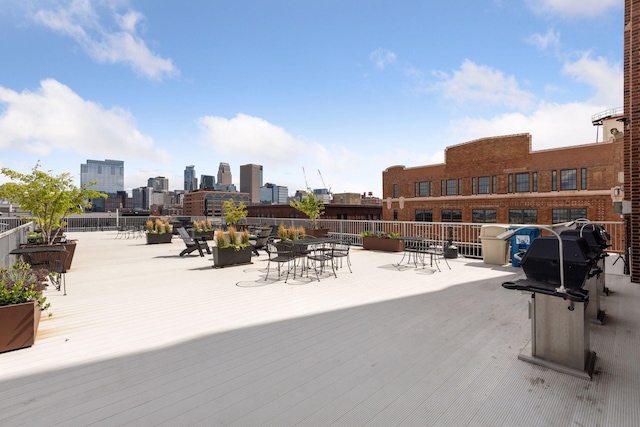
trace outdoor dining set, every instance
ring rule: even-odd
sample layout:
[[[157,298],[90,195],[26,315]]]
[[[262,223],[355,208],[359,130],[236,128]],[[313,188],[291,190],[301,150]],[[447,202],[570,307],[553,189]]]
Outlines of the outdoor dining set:
[[[350,244],[341,242],[338,238],[327,236],[320,237],[306,236],[295,240],[282,239],[272,234],[272,227],[257,227],[250,230],[250,245],[253,256],[259,257],[262,249],[267,256],[267,265],[264,280],[280,280],[284,277],[284,284],[288,281],[289,277],[296,278],[304,276],[308,278],[310,273],[318,282],[322,276],[329,277],[333,276],[337,278],[336,270],[346,265],[351,273]],[[183,228],[178,228],[178,233],[186,245],[179,256],[183,256],[196,251],[203,257],[205,252],[212,254],[211,249],[205,239],[195,237]]]
[[[285,274],[285,284],[292,273],[294,278],[298,275],[308,274],[312,268],[318,281],[323,273],[337,277],[336,269],[343,266],[343,259],[351,273],[351,262],[349,256],[350,245],[341,242],[337,239],[332,237],[315,237],[308,236],[298,240],[280,240],[274,237],[269,237],[265,249],[268,255],[267,275],[264,280],[268,280],[272,262],[277,266],[278,280]],[[281,268],[286,264],[286,269]]]

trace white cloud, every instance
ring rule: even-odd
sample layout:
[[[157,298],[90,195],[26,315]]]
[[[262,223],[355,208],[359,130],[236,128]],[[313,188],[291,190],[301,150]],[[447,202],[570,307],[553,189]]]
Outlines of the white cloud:
[[[72,0],[55,10],[38,10],[33,17],[36,22],[73,39],[82,47],[87,54],[99,63],[125,63],[138,73],[154,80],[158,80],[178,74],[178,70],[170,59],[163,58],[150,50],[145,42],[137,33],[138,24],[144,18],[142,14],[132,10],[128,10],[120,14],[115,11],[116,5],[112,5],[113,16],[117,30],[113,31],[101,22],[101,17],[92,6],[96,4],[86,0]]]
[[[330,146],[308,141],[301,137],[295,137],[282,128],[263,119],[239,113],[236,117],[230,119],[214,116],[201,117],[197,122],[202,132],[202,144],[214,151],[215,165],[209,164],[208,168],[217,170],[218,162],[226,162],[231,165],[234,184],[239,184],[239,165],[250,163],[261,164],[264,169],[264,175],[270,182],[288,187],[291,195],[297,190],[305,188],[305,174],[308,185],[313,188],[322,188],[322,182],[317,171],[321,171],[327,185],[335,192],[349,191],[354,192],[374,191],[379,196],[379,187],[371,188],[371,183],[381,183],[380,173],[386,166],[389,157],[382,153],[377,157],[370,155],[364,156],[353,151],[344,145],[336,144]]]
[[[560,15],[568,17],[574,16],[579,17],[597,17],[609,9],[623,6],[622,0],[528,0],[527,3],[532,10],[537,13],[554,14]]]
[[[462,120],[456,121],[455,126],[451,125],[460,141],[469,141],[487,137],[523,133],[528,133],[532,135],[532,148],[536,150],[584,144],[596,142],[596,128],[592,125],[590,120],[591,116],[609,107],[601,105],[582,103],[558,104],[550,104],[542,103],[534,114],[527,115],[520,113],[507,113],[488,119],[468,117]],[[598,139],[602,141],[601,133]]]
[[[443,98],[461,104],[465,104],[470,102],[506,106],[511,108],[524,109],[532,107],[534,99],[534,95],[521,89],[513,76],[505,76],[502,72],[483,65],[478,65],[469,60],[465,60],[460,69],[449,75],[443,72],[434,73],[443,81],[436,84],[434,88],[441,92]]]
[[[520,112],[510,112],[487,118],[477,118],[467,117],[455,120],[450,127],[453,137],[461,142],[494,136],[522,133],[532,134],[532,148],[536,150],[591,143],[605,139],[602,134],[596,135],[597,129],[591,124],[591,116],[605,110],[622,106],[623,100],[623,70],[619,64],[612,64],[600,57],[594,59],[586,52],[578,60],[564,63],[563,72],[575,80],[593,88],[595,93],[591,98],[563,104],[540,101],[533,112],[527,114]]]
[[[525,41],[540,50],[545,51],[549,49],[556,51],[560,44],[560,35],[558,32],[554,32],[552,29],[548,29],[545,34],[534,34],[528,37]]]
[[[24,91],[20,93],[0,86],[0,149],[13,149],[43,156],[53,151],[76,152],[97,156],[116,157],[138,157],[158,161],[166,161],[168,157],[164,151],[155,149],[151,138],[142,134],[136,129],[134,120],[130,113],[117,106],[108,110],[93,102],[84,100],[64,84],[52,79],[41,81],[41,86],[36,92]]]
[[[369,57],[371,61],[375,64],[376,68],[383,70],[387,65],[396,63],[397,59],[397,55],[390,51],[382,48],[378,48],[378,49],[372,52]]]
[[[587,52],[574,62],[565,62],[563,69],[564,73],[573,77],[576,81],[587,84],[596,90],[596,94],[591,101],[595,103],[609,105],[612,109],[622,105],[622,96],[624,83],[623,78],[623,68],[618,64],[611,64],[604,58],[600,57],[593,59]]]

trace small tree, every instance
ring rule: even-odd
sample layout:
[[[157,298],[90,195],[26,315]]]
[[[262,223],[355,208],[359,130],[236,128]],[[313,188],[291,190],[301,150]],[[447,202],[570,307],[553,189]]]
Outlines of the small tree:
[[[223,214],[225,218],[225,222],[228,224],[236,224],[242,219],[246,218],[248,214],[247,208],[241,200],[238,205],[236,205],[234,199],[230,198],[223,202],[222,209]]]
[[[29,174],[20,173],[7,168],[2,168],[1,173],[12,180],[0,186],[0,198],[6,199],[11,203],[18,204],[23,210],[31,212],[33,216],[25,218],[34,221],[42,231],[43,243],[52,244],[55,237],[54,231],[66,225],[64,218],[68,215],[74,213],[82,213],[84,208],[90,206],[92,198],[106,198],[107,195],[98,191],[87,189],[84,185],[79,188],[73,184],[71,173],[63,173],[56,176],[49,172],[39,170],[40,165],[38,162]]]
[[[309,219],[311,225],[313,229],[318,229],[318,220],[324,213],[324,201],[320,198],[316,198],[312,191],[307,191],[306,195],[300,200],[291,200],[290,205],[296,209],[304,213]]]

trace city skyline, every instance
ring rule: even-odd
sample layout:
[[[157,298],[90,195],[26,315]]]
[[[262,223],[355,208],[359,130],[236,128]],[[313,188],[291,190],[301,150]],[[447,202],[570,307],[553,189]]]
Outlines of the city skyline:
[[[200,3],[62,0],[57,2],[7,0],[0,11],[0,53],[8,66],[0,69],[0,166],[26,172],[39,161],[45,171],[70,172],[78,180],[77,165],[89,158],[118,158],[126,162],[125,190],[130,191],[155,176],[165,176],[179,189],[185,165],[195,164],[200,173],[213,174],[220,160],[232,165],[233,184],[239,186],[239,165],[253,163],[265,166],[265,180],[295,189],[323,187],[321,177],[334,192],[370,192],[381,197],[381,173],[387,168],[399,164],[410,167],[444,162],[444,148],[481,138],[530,132],[534,150],[589,143],[604,139],[591,124],[591,115],[622,105],[622,1],[586,2],[571,0],[488,1],[429,4],[415,0],[390,3],[374,0],[364,9],[355,2],[328,1],[316,4],[282,2],[250,2],[250,8],[241,4],[210,2]]]

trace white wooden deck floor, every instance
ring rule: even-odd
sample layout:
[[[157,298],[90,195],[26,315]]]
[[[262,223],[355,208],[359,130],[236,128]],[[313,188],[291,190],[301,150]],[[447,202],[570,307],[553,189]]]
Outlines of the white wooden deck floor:
[[[53,316],[42,320],[35,346],[0,355],[0,425],[91,425],[122,426],[126,425],[341,426],[640,426],[640,285],[630,283],[627,276],[607,275],[607,286],[614,292],[600,301],[607,314],[605,325],[591,325],[591,349],[597,353],[596,374],[590,382],[520,361],[516,356],[530,339],[530,322],[527,317],[527,295],[503,289],[500,284],[521,274],[518,268],[489,266],[477,260],[459,258],[441,272],[412,268],[401,271],[385,268],[399,260],[401,255],[353,249],[353,274],[343,267],[336,278],[271,283],[257,287],[266,267],[265,255],[254,259],[253,265],[213,270],[211,256],[177,257],[184,245],[176,238],[171,245],[144,245],[143,239],[115,239],[115,232],[69,233],[79,240],[73,266],[67,277],[67,297],[54,290],[47,290]]]

